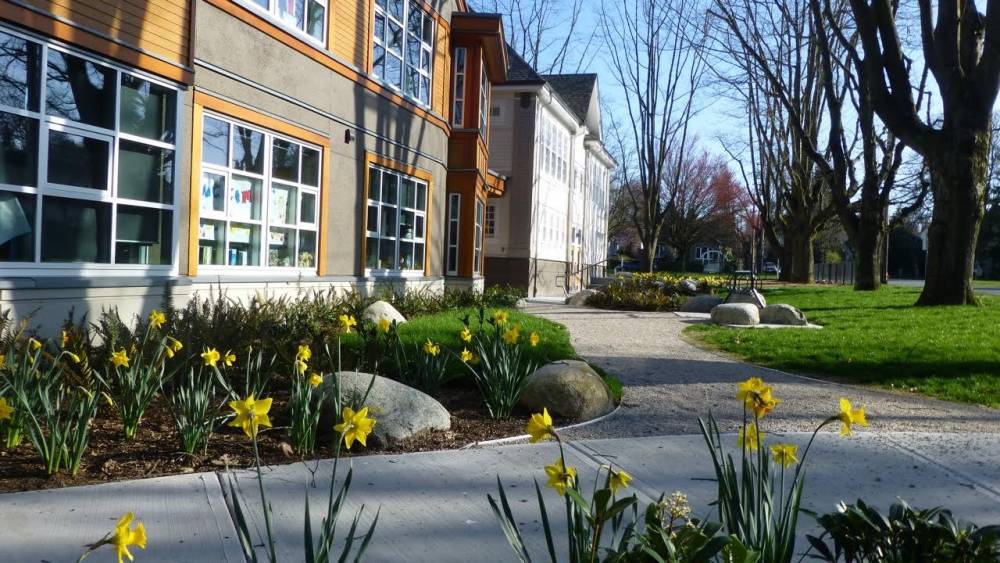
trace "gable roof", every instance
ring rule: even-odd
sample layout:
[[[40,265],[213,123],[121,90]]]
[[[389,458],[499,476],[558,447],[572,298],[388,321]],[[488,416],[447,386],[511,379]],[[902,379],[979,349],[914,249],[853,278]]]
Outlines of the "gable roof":
[[[507,84],[544,84],[545,80],[508,44],[507,49],[509,55],[508,74]]]
[[[592,98],[598,78],[598,74],[553,74],[540,77],[550,84],[581,122],[586,122],[590,108]]]

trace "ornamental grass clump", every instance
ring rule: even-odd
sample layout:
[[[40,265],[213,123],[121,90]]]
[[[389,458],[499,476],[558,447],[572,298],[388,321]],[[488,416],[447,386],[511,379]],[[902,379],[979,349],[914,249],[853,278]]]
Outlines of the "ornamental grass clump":
[[[479,322],[477,332],[470,329],[469,317],[465,319],[460,337],[465,346],[459,356],[473,377],[491,417],[496,419],[509,418],[519,400],[527,379],[537,368],[538,364],[527,352],[526,347],[535,348],[541,340],[537,333],[523,334],[520,324],[510,322],[507,310],[496,310],[487,320],[485,310],[481,308],[479,312]]]
[[[740,453],[738,466],[724,445],[716,422],[711,415],[699,422],[710,452],[718,487],[718,515],[724,530],[737,538],[749,549],[760,554],[761,561],[787,563],[793,560],[798,520],[805,478],[804,464],[817,433],[827,425],[840,423],[842,436],[850,436],[854,426],[868,426],[863,406],[855,409],[847,398],[841,398],[839,412],[823,420],[814,431],[801,454],[798,445],[789,443],[767,443],[762,420],[782,402],[774,394],[774,388],[755,377],[739,384],[736,397],[743,405],[744,415],[737,439]]]
[[[321,386],[325,377],[319,372],[311,372],[308,363],[312,356],[312,351],[308,345],[299,345],[294,364],[294,372],[291,377],[291,394],[289,400],[289,406],[291,422],[289,433],[291,444],[295,450],[301,454],[308,454],[314,451],[321,410],[325,396],[325,391]]]
[[[141,339],[118,339],[110,342],[109,367],[106,377],[102,381],[108,394],[122,419],[125,439],[133,439],[145,414],[156,395],[162,391],[164,385],[177,371],[179,367],[167,368],[167,361],[183,349],[183,345],[180,341],[162,333],[162,328],[166,321],[166,316],[155,309],[150,315]]]

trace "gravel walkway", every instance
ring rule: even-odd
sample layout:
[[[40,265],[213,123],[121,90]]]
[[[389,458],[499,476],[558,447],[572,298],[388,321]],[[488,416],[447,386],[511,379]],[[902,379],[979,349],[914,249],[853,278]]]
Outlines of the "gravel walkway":
[[[837,384],[784,373],[736,361],[689,344],[680,334],[693,321],[668,313],[619,312],[531,302],[526,311],[561,323],[569,329],[573,345],[580,356],[621,379],[625,387],[622,407],[617,414],[601,422],[570,432],[573,438],[602,438],[699,433],[698,417],[712,411],[723,431],[736,429],[742,419],[742,408],[735,399],[736,383],[752,376],[759,376],[775,386],[775,394],[783,401],[773,414],[768,416],[766,429],[773,432],[812,430],[819,421],[837,411],[839,397],[846,396],[856,405],[864,405],[873,431],[981,432],[1000,433],[1000,410],[935,400],[913,395],[892,393],[871,388]]]

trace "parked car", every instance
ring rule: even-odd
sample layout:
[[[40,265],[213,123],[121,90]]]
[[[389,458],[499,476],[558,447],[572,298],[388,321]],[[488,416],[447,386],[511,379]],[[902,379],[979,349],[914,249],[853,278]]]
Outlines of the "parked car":
[[[763,266],[762,272],[769,274],[780,275],[780,267],[776,263],[772,262],[766,262]]]

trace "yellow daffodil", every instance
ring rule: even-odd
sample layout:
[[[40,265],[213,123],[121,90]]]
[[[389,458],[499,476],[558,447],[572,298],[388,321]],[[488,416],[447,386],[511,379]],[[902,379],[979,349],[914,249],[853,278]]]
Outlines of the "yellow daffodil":
[[[237,358],[232,352],[227,350],[225,354],[222,359],[225,366],[228,367],[232,367]]]
[[[613,493],[617,493],[620,488],[627,488],[632,478],[632,476],[622,469],[617,470],[609,469],[610,473],[609,485]]]
[[[297,360],[301,360],[307,362],[311,359],[312,355],[311,349],[308,344],[303,344],[298,346],[296,357]]]
[[[460,356],[463,362],[470,363],[475,359],[475,354],[471,352],[466,348],[464,348],[461,353]]]
[[[323,380],[322,376],[314,373],[309,379],[309,383],[313,388],[317,387],[322,384]]]
[[[758,429],[756,423],[749,423],[745,428],[740,428],[738,435],[738,444],[744,449],[748,451],[756,451],[762,443],[764,438],[764,433]]]
[[[0,397],[0,421],[10,419],[15,409],[9,405],[5,397]]]
[[[520,329],[518,325],[514,325],[511,329],[505,331],[503,335],[504,340],[509,344],[516,344],[520,337]]]
[[[857,424],[865,427],[869,426],[865,415],[864,406],[857,409],[853,409],[850,401],[846,398],[840,398],[840,412],[836,418],[842,422],[842,427],[840,433],[841,436],[848,436],[852,435],[852,425]]]
[[[339,316],[339,322],[340,326],[344,333],[350,333],[352,328],[356,326],[357,322],[355,318],[351,315],[344,314]]]
[[[70,337],[68,332],[62,329],[61,334],[60,347],[65,348],[69,342]]]
[[[308,366],[303,360],[297,359],[294,363],[294,368],[296,375],[304,376],[307,370]]]
[[[773,397],[773,388],[763,382],[760,378],[753,377],[739,384],[737,399],[744,403],[747,409],[754,413],[756,418],[762,418],[773,410],[781,400]]]
[[[466,326],[464,326],[460,334],[461,340],[467,343],[471,342],[472,338],[473,338],[473,334],[470,329]]]
[[[567,487],[572,487],[575,481],[577,473],[575,468],[564,466],[563,460],[559,459],[555,463],[545,466],[545,471],[548,477],[547,486],[554,488],[561,496],[565,494]]]
[[[387,318],[383,318],[378,321],[378,329],[383,333],[387,333],[390,331],[392,324]]]
[[[536,347],[539,343],[540,341],[540,337],[537,332],[532,332],[529,338],[529,342],[532,347]]]
[[[131,511],[120,518],[115,527],[114,533],[110,540],[110,544],[114,546],[118,557],[118,563],[123,563],[123,557],[127,557],[131,562],[134,556],[129,552],[128,547],[134,545],[142,549],[146,549],[147,539],[144,525],[140,522],[136,524],[135,528],[130,528],[134,515]]]
[[[129,358],[125,349],[123,349],[113,353],[111,357],[111,362],[114,367],[129,367]]]
[[[779,464],[785,469],[799,462],[797,455],[798,446],[794,444],[775,444],[770,446],[771,455],[775,463]]]
[[[543,407],[542,413],[533,413],[526,427],[526,432],[531,436],[530,443],[536,443],[551,436],[555,436],[555,431],[552,419],[546,408]]]
[[[75,365],[81,363],[81,358],[76,354],[72,352],[67,351],[65,353]]]
[[[272,402],[271,398],[256,400],[252,394],[242,401],[232,401],[228,403],[236,414],[236,418],[227,425],[229,426],[242,428],[248,437],[255,439],[261,426],[268,427],[272,426],[268,415]]]
[[[172,358],[176,355],[174,351],[170,346],[166,346],[165,348],[164,346],[164,351],[167,358]]]
[[[440,352],[440,347],[429,339],[423,344],[423,351],[427,354],[431,356],[437,356]]]
[[[507,312],[500,310],[494,312],[493,318],[493,322],[497,325],[505,325],[508,321],[508,316]]]
[[[34,338],[30,338],[28,342],[30,347],[32,351],[36,351],[40,349],[42,346],[41,342]]]
[[[208,348],[200,355],[204,362],[204,366],[216,367],[218,362],[221,358],[220,353],[214,348]]]
[[[374,419],[368,417],[368,407],[365,407],[356,412],[351,407],[345,407],[342,414],[343,422],[334,426],[334,430],[342,435],[346,447],[350,450],[355,440],[367,447],[366,440],[376,422]]]
[[[166,317],[161,311],[153,310],[149,316],[149,323],[151,328],[157,330],[161,328],[166,321]]]
[[[4,354],[0,354],[0,367],[3,367],[6,361],[6,357]]]
[[[167,337],[168,346],[175,352],[177,352],[183,349],[183,344],[178,340],[172,337]]]

